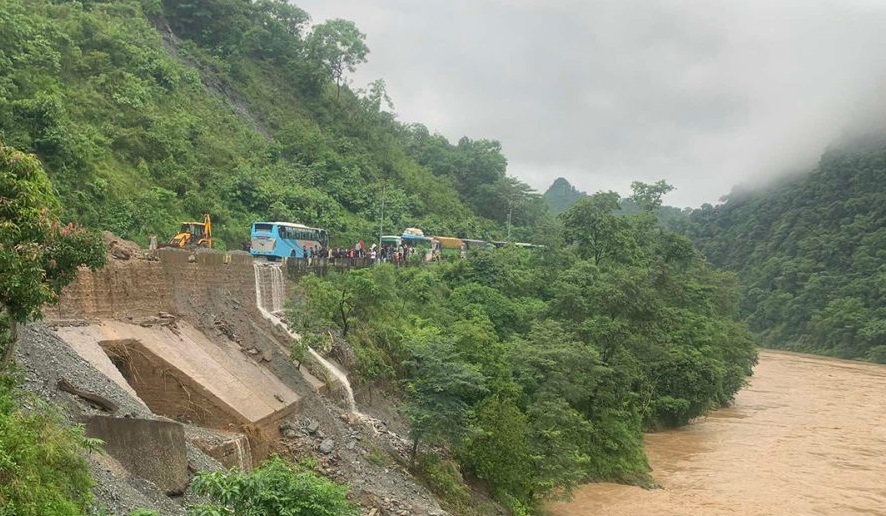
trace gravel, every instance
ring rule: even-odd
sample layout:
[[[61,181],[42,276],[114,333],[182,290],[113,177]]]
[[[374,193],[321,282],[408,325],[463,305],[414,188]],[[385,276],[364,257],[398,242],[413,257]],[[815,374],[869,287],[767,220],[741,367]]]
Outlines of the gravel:
[[[296,423],[281,429],[287,435],[271,445],[274,451],[297,462],[310,455],[319,461],[319,473],[351,486],[352,496],[363,505],[365,515],[375,509],[377,515],[445,515],[432,493],[413,478],[402,464],[409,445],[406,440],[391,429],[398,427],[387,415],[394,410],[382,410],[386,423],[378,419],[350,414],[328,398],[316,395],[304,381],[294,365],[275,349],[265,345],[261,352],[271,351],[274,360],[264,365],[303,397]],[[124,417],[158,418],[129,394],[80,357],[48,327],[38,323],[22,328],[17,360],[26,377],[26,388],[53,404],[61,407],[71,422],[82,422],[88,415],[105,413],[78,397],[59,391],[55,385],[62,376],[80,389],[108,398],[120,407],[116,415]],[[107,514],[126,515],[134,508],[152,508],[162,515],[184,515],[184,508],[201,500],[188,490],[184,496],[169,498],[149,482],[131,477],[126,471],[109,464],[109,457],[91,457],[91,463],[97,485],[94,490],[99,505]],[[191,471],[222,469],[217,462],[189,443],[187,452]],[[377,466],[366,459],[372,450],[383,450],[392,457],[388,464]],[[258,341],[249,331],[239,331],[250,324],[247,317],[237,321],[237,330],[248,340]]]
[[[125,417],[155,418],[152,413],[111,380],[107,378],[82,358],[53,332],[43,324],[33,324],[24,327],[20,333],[20,343],[17,349],[17,363],[25,374],[25,387],[45,400],[63,407],[71,422],[82,422],[89,415],[106,413],[78,397],[58,390],[57,385],[58,380],[63,377],[79,389],[100,395],[112,401],[120,407],[115,415]]]
[[[100,395],[112,401],[120,407],[115,415],[121,417],[135,417],[149,419],[159,419],[129,394],[83,359],[42,322],[21,327],[19,344],[16,354],[17,365],[24,374],[26,389],[59,408],[69,423],[83,423],[89,415],[107,413],[76,396],[58,390],[56,386],[59,378],[63,377],[79,389]],[[89,458],[90,468],[96,485],[93,489],[97,506],[94,513],[98,515],[127,515],[135,508],[147,508],[155,510],[161,515],[185,515],[187,506],[206,501],[189,490],[181,497],[168,497],[150,481],[131,476],[118,462],[106,454],[92,454]],[[220,464],[187,442],[188,467],[194,471],[223,469]]]

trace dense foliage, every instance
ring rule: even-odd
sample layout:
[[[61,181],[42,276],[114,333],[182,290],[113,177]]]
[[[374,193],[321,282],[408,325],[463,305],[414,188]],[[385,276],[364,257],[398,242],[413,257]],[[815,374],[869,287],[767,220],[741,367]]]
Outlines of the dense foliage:
[[[91,479],[85,453],[96,449],[98,441],[84,437],[83,427],[67,427],[58,414],[43,402],[28,395],[18,388],[16,379],[9,375],[0,375],[0,516],[42,516],[46,515],[71,516],[86,514],[92,502]]]
[[[44,305],[55,301],[61,288],[72,280],[79,266],[86,265],[94,268],[103,264],[105,257],[104,245],[99,236],[70,225],[62,227],[58,218],[60,207],[47,175],[35,157],[24,154],[4,145],[0,139],[0,373],[13,357],[17,324],[40,317]]]
[[[274,456],[250,473],[243,473],[235,471],[219,472],[199,472],[192,482],[194,493],[208,496],[215,504],[202,504],[189,509],[188,514],[192,516],[342,516],[357,515],[359,510],[346,499],[347,488]]]
[[[748,330],[734,319],[739,290],[733,275],[716,271],[701,258],[687,238],[665,231],[652,214],[656,199],[640,214],[617,216],[618,195],[603,192],[580,200],[561,216],[567,246],[532,250],[509,248],[473,252],[464,260],[423,267],[395,268],[389,265],[302,280],[303,299],[292,308],[290,316],[304,328],[336,328],[344,332],[356,355],[356,374],[360,382],[397,381],[403,386],[403,412],[412,421],[413,454],[433,453],[431,445],[446,445],[465,472],[488,483],[497,497],[514,508],[532,508],[543,498],[587,480],[643,481],[648,468],[642,446],[642,430],[679,425],[731,400],[755,364],[756,352]]]
[[[886,147],[880,144],[848,147],[828,151],[812,173],[785,182],[768,190],[732,193],[719,207],[706,205],[692,214],[691,230],[698,245],[713,264],[737,271],[745,289],[740,311],[765,346],[870,360],[886,363],[886,193]]]
[[[434,233],[479,238],[501,238],[510,212],[516,237],[547,215],[541,199],[524,184],[505,176],[506,161],[497,141],[462,139],[456,146],[420,125],[398,123],[381,79],[364,90],[351,90],[346,75],[368,58],[364,36],[350,21],[331,20],[312,27],[308,13],[282,0],[204,0],[197,2],[142,0],[59,2],[47,0],[8,0],[0,12],[0,133],[7,143],[41,158],[65,207],[64,218],[144,243],[151,232],[167,238],[180,221],[211,212],[219,245],[238,246],[247,238],[249,223],[261,219],[288,220],[328,228],[335,243],[350,244],[378,230],[381,192],[385,192],[387,233],[416,225]]]

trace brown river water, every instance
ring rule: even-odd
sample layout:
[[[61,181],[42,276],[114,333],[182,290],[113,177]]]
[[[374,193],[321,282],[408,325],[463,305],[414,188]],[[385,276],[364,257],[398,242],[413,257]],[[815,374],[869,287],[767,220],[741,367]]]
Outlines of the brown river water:
[[[682,429],[646,435],[645,443],[655,480],[663,488],[650,490],[612,484],[590,484],[577,489],[571,502],[550,504],[548,516],[625,515],[886,515],[886,366],[861,363],[784,352],[761,351],[759,363],[748,387],[740,392],[733,407],[720,410]]]

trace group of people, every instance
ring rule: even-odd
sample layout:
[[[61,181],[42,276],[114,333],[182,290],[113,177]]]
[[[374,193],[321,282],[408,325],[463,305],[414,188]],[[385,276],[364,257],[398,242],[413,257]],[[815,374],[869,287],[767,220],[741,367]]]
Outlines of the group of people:
[[[374,243],[367,247],[364,242],[360,241],[350,248],[318,246],[305,246],[303,258],[309,266],[319,264],[321,259],[334,260],[367,260],[373,263],[391,263],[395,265],[403,265],[410,261],[421,261],[428,262],[441,260],[442,256],[439,246],[426,250],[402,243],[398,245],[391,244],[379,246]],[[413,258],[417,256],[421,258]]]
[[[368,259],[374,262],[389,262],[397,265],[405,263],[409,258],[417,252],[415,247],[407,245],[387,245],[380,247],[374,243],[367,247],[362,240],[352,247],[348,248],[339,247],[335,248],[327,248],[322,246],[318,248],[307,247],[305,250],[305,258],[310,261],[315,258],[340,259]]]

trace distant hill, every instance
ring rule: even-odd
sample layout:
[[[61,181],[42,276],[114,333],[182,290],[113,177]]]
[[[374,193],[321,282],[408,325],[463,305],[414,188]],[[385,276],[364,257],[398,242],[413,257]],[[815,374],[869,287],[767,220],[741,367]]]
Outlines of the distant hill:
[[[715,265],[733,270],[739,275],[744,291],[742,314],[765,346],[886,362],[886,219],[886,146],[856,143],[826,152],[815,170],[804,176],[788,180],[766,190],[734,192],[719,206],[706,205],[692,213],[689,228],[697,245]]]
[[[564,212],[580,199],[587,196],[587,192],[579,191],[564,178],[560,177],[556,179],[544,194],[543,198],[553,214],[558,215]],[[658,220],[668,229],[680,233],[686,233],[690,210],[669,206],[662,206],[655,211]],[[629,198],[621,198],[616,215],[628,215],[642,212],[641,208]]]
[[[578,190],[564,178],[558,177],[552,184],[543,195],[545,201],[554,214],[560,214],[566,210],[579,199],[587,195],[586,193]]]

